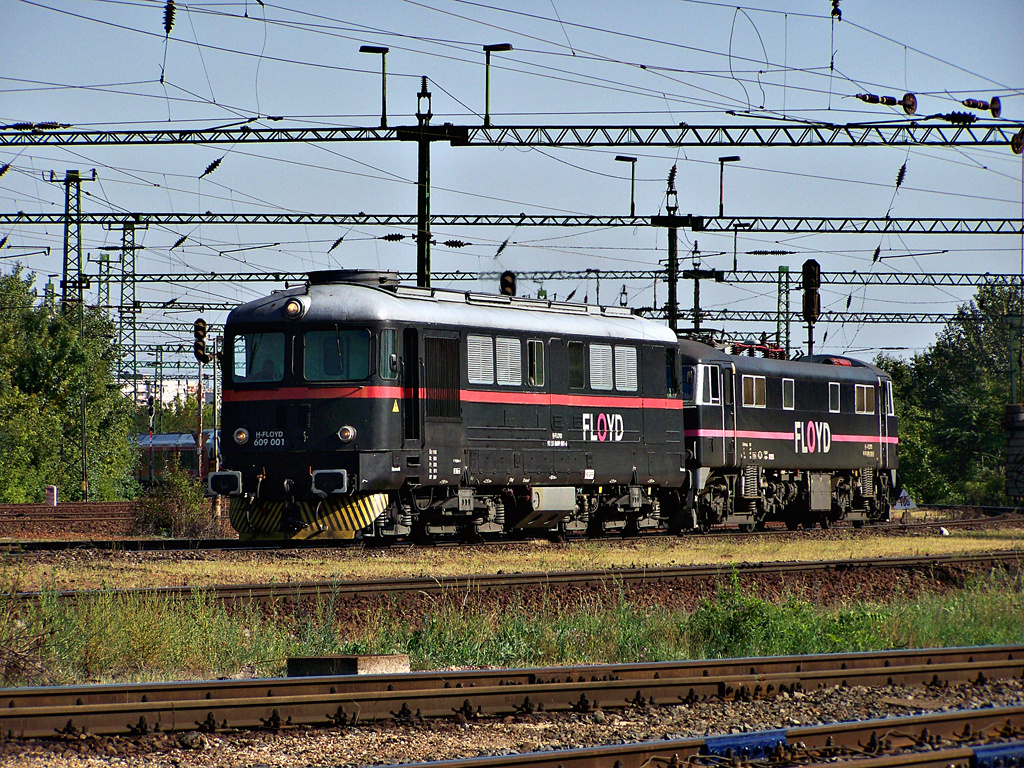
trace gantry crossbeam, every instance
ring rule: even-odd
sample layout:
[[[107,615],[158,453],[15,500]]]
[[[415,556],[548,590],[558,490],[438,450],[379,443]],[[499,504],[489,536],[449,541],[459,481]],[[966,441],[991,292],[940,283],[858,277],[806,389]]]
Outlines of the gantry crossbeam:
[[[675,147],[717,147],[899,146],[916,145],[963,146],[1008,145],[1022,125],[1005,122],[979,121],[969,125],[955,125],[937,121],[920,120],[874,125],[853,124],[839,125],[779,121],[763,124],[642,126],[602,125],[451,126],[449,133],[458,137],[450,142],[457,146],[621,147],[626,146]],[[226,128],[186,130],[135,130],[103,131],[51,130],[51,126],[26,124],[17,128],[10,126],[0,130],[0,148],[32,145],[237,144],[356,142],[409,140],[419,130],[418,126],[377,128],[362,127]]]
[[[799,233],[928,234],[1024,234],[1024,219],[958,218],[779,217],[749,216],[702,217],[698,216],[667,217],[581,215],[575,216],[463,214],[442,214],[430,216],[431,226],[446,227],[473,226],[522,227],[582,227],[595,228],[648,226],[655,222],[660,226],[672,226],[675,218],[680,220],[679,226],[707,232]],[[288,225],[377,226],[416,229],[416,215],[313,213],[206,213],[81,213],[80,220],[83,225],[122,225],[126,223],[173,226],[192,225]],[[0,225],[63,225],[64,218],[61,213],[0,213]]]

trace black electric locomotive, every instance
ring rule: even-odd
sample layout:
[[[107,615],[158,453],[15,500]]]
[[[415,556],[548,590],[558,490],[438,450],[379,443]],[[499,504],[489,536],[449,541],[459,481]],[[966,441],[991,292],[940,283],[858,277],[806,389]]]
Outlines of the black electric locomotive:
[[[859,521],[887,516],[888,469],[895,469],[895,428],[887,377],[877,369],[835,357],[836,366],[743,358],[675,337],[666,327],[622,309],[403,286],[389,273],[335,271],[311,274],[308,283],[238,307],[228,318],[222,367],[224,471],[210,474],[210,491],[231,497],[231,523],[244,538],[377,537],[496,534],[529,529],[554,532],[706,528],[722,522],[754,527],[774,518],[793,524],[828,524],[845,514]],[[840,412],[823,414],[834,382],[840,389]],[[871,402],[876,431],[868,431],[867,398]],[[754,406],[743,406],[748,377]]]
[[[769,520],[782,520],[792,529],[817,523],[825,528],[844,516],[855,525],[888,519],[897,462],[897,429],[890,376],[876,367],[847,357],[820,355],[789,361],[732,355],[693,341],[681,340],[685,435],[693,472],[692,525],[702,529],[721,523],[738,524],[742,529],[759,528]]]

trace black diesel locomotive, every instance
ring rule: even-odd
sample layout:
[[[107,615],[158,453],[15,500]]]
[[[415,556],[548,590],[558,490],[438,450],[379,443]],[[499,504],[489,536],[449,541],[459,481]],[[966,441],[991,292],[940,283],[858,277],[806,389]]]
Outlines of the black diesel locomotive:
[[[231,497],[231,523],[243,538],[378,537],[502,534],[518,531],[585,532],[704,529],[723,523],[754,529],[773,519],[791,526],[827,525],[844,516],[856,523],[887,519],[897,464],[896,426],[889,377],[879,369],[847,358],[820,356],[792,362],[740,356],[677,337],[667,328],[624,309],[403,286],[389,273],[336,271],[310,274],[306,287],[288,289],[238,307],[228,317],[223,362],[224,471],[210,474],[210,491]]]

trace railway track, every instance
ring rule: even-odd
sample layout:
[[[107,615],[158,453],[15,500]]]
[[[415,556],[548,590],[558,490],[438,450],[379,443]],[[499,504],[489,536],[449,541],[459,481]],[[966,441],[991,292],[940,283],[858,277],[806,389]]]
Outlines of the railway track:
[[[1012,550],[983,553],[792,562],[743,563],[723,565],[669,566],[646,568],[549,572],[507,573],[425,577],[255,584],[213,585],[204,589],[216,598],[225,601],[294,601],[329,596],[339,599],[382,596],[407,593],[484,592],[525,588],[637,586],[703,580],[720,580],[734,574],[764,576],[800,574],[831,574],[880,569],[911,571],[985,567],[1018,570],[1024,563],[1024,551]],[[103,594],[146,595],[173,599],[193,596],[197,588],[192,586],[102,590]],[[67,590],[46,595],[72,601],[95,594],[95,590]],[[18,592],[13,597],[27,601],[39,600],[44,594],[40,592]]]
[[[938,691],[952,684],[1024,677],[1024,645],[808,656],[453,672],[425,672],[394,675],[347,676],[7,689],[0,696],[0,733],[9,738],[38,738],[56,734],[136,735],[197,729],[209,733],[253,729],[279,730],[296,726],[334,727],[383,722],[416,722],[440,717],[465,721],[558,712],[587,713],[602,708],[650,707],[694,703],[709,699],[744,701],[788,692],[835,686],[926,685]],[[1024,728],[1023,706],[1009,714],[1018,730]],[[808,733],[800,740],[816,744]],[[691,740],[695,749],[705,740]],[[826,735],[838,726],[827,726]]]
[[[234,538],[199,539],[133,538],[111,539],[47,540],[15,539],[3,541],[2,536],[15,518],[0,515],[0,553],[16,556],[38,552],[54,552],[75,550],[122,551],[260,551],[284,549],[298,550],[328,548],[340,549],[363,546],[360,540],[285,540],[245,541]],[[1024,514],[1014,511],[999,512],[994,508],[980,516],[964,518],[965,510],[956,515],[938,515],[932,520],[904,523],[897,520],[856,529],[848,525],[837,526],[833,529],[861,535],[884,533],[905,533],[943,528],[954,529],[1024,524]],[[788,531],[780,524],[759,532],[743,533],[726,529],[716,529],[705,535],[717,538],[749,539],[753,536],[798,537],[829,535],[822,531]],[[70,517],[61,517],[66,524],[56,530],[67,531],[101,522],[107,518],[90,518],[76,521]],[[497,539],[474,542],[473,546],[503,545],[515,540]],[[462,541],[438,540],[433,546],[463,546]],[[404,541],[388,544],[391,548],[423,546]],[[127,531],[128,519],[114,515],[109,518],[115,524],[123,523]],[[52,521],[48,518],[38,524],[44,529]],[[666,534],[644,534],[649,538]],[[34,521],[16,530],[23,530]]]
[[[731,766],[747,768],[819,768],[849,765],[863,768],[1013,768],[1024,762],[1024,707],[1003,707],[990,709],[933,714],[688,739],[667,740],[513,755],[413,764],[406,764],[405,768],[494,768],[499,765],[511,768],[679,768],[683,766]]]

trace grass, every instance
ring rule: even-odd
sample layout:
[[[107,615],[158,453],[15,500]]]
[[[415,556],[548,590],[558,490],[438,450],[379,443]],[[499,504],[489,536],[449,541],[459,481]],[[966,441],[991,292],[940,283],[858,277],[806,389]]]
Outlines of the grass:
[[[464,595],[434,598],[414,619],[403,618],[393,605],[379,604],[343,621],[334,595],[326,594],[313,604],[296,609],[280,605],[270,611],[247,605],[230,611],[201,590],[175,601],[144,594],[95,594],[76,601],[60,600],[50,591],[34,606],[0,598],[0,615],[7,620],[8,646],[21,649],[17,664],[4,664],[7,685],[105,681],[200,678],[230,675],[250,663],[262,675],[282,675],[287,656],[341,653],[408,653],[415,669],[627,662],[670,659],[792,654],[977,644],[1024,643],[1024,576],[991,575],[973,580],[965,590],[884,604],[855,604],[825,609],[794,599],[775,605],[743,591],[736,578],[722,584],[715,598],[702,601],[691,613],[632,605],[611,588],[570,609],[552,605],[529,609],[514,604],[491,609],[467,608]]]
[[[33,591],[48,587],[60,589],[132,588],[170,586],[202,586],[226,583],[286,583],[297,581],[507,572],[554,571],[747,562],[804,561],[866,557],[955,554],[1024,547],[1024,527],[980,531],[953,529],[949,537],[927,534],[897,536],[837,531],[828,538],[718,537],[663,537],[623,541],[577,542],[561,546],[545,541],[533,541],[500,547],[466,547],[454,554],[450,549],[333,550],[283,551],[267,553],[197,554],[189,559],[133,553],[84,553],[58,560],[42,558],[21,565],[20,588]]]

